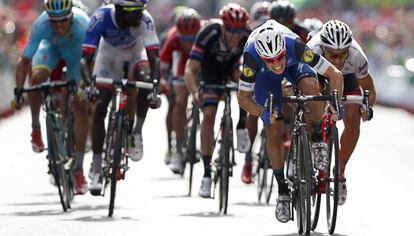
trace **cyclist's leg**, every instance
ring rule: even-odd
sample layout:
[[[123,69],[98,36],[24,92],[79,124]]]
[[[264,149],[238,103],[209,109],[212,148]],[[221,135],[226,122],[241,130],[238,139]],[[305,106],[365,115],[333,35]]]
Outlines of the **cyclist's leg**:
[[[241,178],[244,183],[248,184],[253,182],[252,177],[252,163],[253,159],[252,154],[252,149],[255,138],[257,134],[257,125],[258,117],[250,114],[247,114],[246,121],[246,127],[248,131],[249,139],[251,144],[246,154],[245,158],[245,162],[243,167],[242,174]]]
[[[202,182],[199,193],[200,197],[210,197],[211,189],[211,162],[214,143],[214,127],[215,119],[217,111],[217,106],[220,98],[220,94],[213,91],[205,91],[203,94],[202,109],[203,115],[203,119],[201,123],[200,137],[201,145],[201,151],[203,162],[204,168],[204,172]]]
[[[177,79],[173,81],[173,85],[175,97],[175,105],[173,109],[173,114],[172,118],[173,124],[173,130],[175,131],[176,137],[176,149],[177,153],[182,153],[183,140],[184,136],[184,131],[186,123],[186,114],[187,102],[189,93],[183,81],[178,78]]]
[[[32,63],[32,75],[29,82],[32,85],[38,84],[47,81],[51,74],[51,71],[56,67],[59,60],[59,56],[57,50],[50,43],[46,41],[42,41],[39,46],[33,58]],[[39,116],[40,110],[41,105],[43,100],[42,96],[42,92],[33,92],[28,94],[29,104],[31,109],[32,121],[32,147],[35,152],[40,152],[44,150],[44,145],[41,136]]]
[[[136,121],[135,126],[132,131],[130,137],[130,145],[131,150],[130,154],[132,160],[136,161],[140,160],[143,156],[143,150],[142,129],[146,116],[149,107],[149,103],[147,98],[150,91],[148,90],[140,89],[137,95],[135,100],[132,100],[134,103],[136,111]],[[133,79],[138,81],[151,82],[150,75],[150,66],[146,54],[146,50],[141,50],[140,53],[137,53],[134,59],[134,62],[132,70]],[[130,123],[133,124],[132,120],[130,116]],[[128,115],[131,116],[132,112]]]
[[[173,129],[173,111],[175,104],[175,96],[174,91],[172,87],[171,81],[168,81],[169,85],[168,83],[169,88],[165,95],[166,95],[167,100],[168,104],[168,109],[166,117],[167,138],[167,142],[168,148],[167,155],[165,161],[168,164],[170,160],[169,160],[172,150],[172,144],[171,137]]]
[[[324,104],[323,102],[311,102],[309,105],[310,110],[310,114],[306,117],[308,122],[311,121],[312,127],[311,135],[312,147],[312,156],[314,160],[314,167],[319,170],[322,170],[326,168],[328,164],[327,145],[323,140],[321,132],[321,127]],[[295,82],[298,86],[301,92],[306,95],[320,95],[320,90],[316,72],[307,64],[300,64],[297,69],[293,74],[296,81]]]

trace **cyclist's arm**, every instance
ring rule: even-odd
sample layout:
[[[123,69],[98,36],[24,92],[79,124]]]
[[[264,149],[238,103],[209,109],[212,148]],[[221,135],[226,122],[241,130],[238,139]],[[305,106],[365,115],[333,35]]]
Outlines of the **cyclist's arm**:
[[[154,49],[156,48],[149,50],[147,50],[147,55],[150,65],[150,70],[151,70],[150,74],[150,78],[159,80],[160,76],[160,64],[159,53],[159,49]]]
[[[199,72],[201,69],[201,62],[190,58],[191,59],[188,59],[186,64],[184,78],[187,89],[189,90],[193,97],[198,97],[198,89],[197,76]]]
[[[342,98],[343,92],[343,76],[340,70],[339,70],[333,65],[323,57],[315,53],[307,46],[300,40],[296,40],[295,44],[296,54],[297,59],[312,66],[319,74],[323,75],[329,79],[331,92],[334,88],[338,90],[338,96]]]
[[[249,113],[255,116],[261,117],[259,116],[263,113],[263,108],[256,103],[252,98],[253,92],[251,91],[246,91],[239,89],[238,92],[238,100],[240,107],[241,107]]]
[[[243,66],[241,75],[239,80],[238,93],[238,101],[240,106],[245,110],[251,114],[256,116],[260,116],[263,112],[263,108],[256,103],[253,99],[253,93],[255,85],[255,80],[256,72],[258,69],[258,64],[252,55],[247,52],[243,53]]]
[[[371,74],[369,74],[365,77],[357,80],[359,84],[363,90],[368,90],[369,92],[369,104],[370,106],[374,106],[376,101],[376,92],[374,83]]]
[[[26,78],[29,73],[31,69],[31,62],[32,60],[23,56],[20,56],[17,63],[16,70],[16,87],[19,88],[23,88]]]

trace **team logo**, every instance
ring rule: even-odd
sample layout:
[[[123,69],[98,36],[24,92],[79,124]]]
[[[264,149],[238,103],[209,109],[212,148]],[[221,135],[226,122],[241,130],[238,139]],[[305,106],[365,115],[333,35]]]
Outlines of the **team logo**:
[[[252,77],[254,73],[249,67],[244,67],[243,70],[243,75],[246,77]]]
[[[306,62],[308,63],[312,61],[314,57],[314,52],[313,54],[312,50],[308,49],[305,51],[303,58],[305,63]]]

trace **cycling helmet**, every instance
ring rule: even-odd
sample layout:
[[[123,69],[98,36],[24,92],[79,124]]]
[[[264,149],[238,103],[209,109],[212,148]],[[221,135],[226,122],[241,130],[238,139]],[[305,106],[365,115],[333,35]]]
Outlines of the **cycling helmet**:
[[[277,57],[286,51],[285,40],[284,36],[277,26],[269,24],[266,24],[257,29],[256,34],[254,38],[254,44],[256,51],[260,57],[267,58],[275,58]]]
[[[191,8],[189,8],[180,13],[176,18],[175,24],[179,33],[182,35],[194,35],[199,31],[200,27],[200,23],[201,19],[200,16],[197,11]]]
[[[146,7],[146,5],[148,2],[148,0],[112,0],[112,3],[116,5],[119,5],[125,7]]]
[[[178,16],[184,12],[186,10],[190,8],[186,6],[176,6],[176,8],[175,6],[171,12],[171,17],[170,15],[171,22],[175,22],[177,17]]]
[[[226,28],[246,28],[249,18],[249,14],[246,10],[246,9],[235,3],[229,3],[224,6],[220,9],[219,15],[223,23]]]
[[[51,19],[58,20],[68,18],[72,15],[72,0],[44,0],[44,2],[45,10]]]
[[[288,1],[286,0],[278,0],[280,1],[275,1],[270,4],[269,9],[270,18],[275,20],[281,23],[285,22],[289,19],[295,15],[296,10],[294,5]]]
[[[315,17],[311,18],[308,18],[304,20],[304,25],[311,31],[318,31],[322,28],[323,24],[323,22],[317,18],[313,18]]]
[[[343,22],[338,20],[331,20],[329,21],[323,25],[320,36],[322,46],[334,49],[347,49],[351,44],[353,39],[352,34],[352,32],[349,26]]]

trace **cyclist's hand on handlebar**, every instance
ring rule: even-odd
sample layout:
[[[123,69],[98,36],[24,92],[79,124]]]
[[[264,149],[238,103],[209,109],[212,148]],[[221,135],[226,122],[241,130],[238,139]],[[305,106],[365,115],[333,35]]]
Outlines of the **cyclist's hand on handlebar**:
[[[158,109],[161,105],[161,99],[160,95],[152,93],[151,93],[149,94],[148,94],[147,98],[149,103],[149,107],[152,109]]]
[[[11,108],[17,110],[21,109],[24,103],[24,98],[22,96],[22,89],[16,87],[14,90],[14,97],[15,97],[13,101],[11,101]]]
[[[194,92],[193,94],[192,92],[192,96],[193,104],[195,104],[199,106],[201,105],[200,103],[201,99],[200,101],[200,96],[198,92]]]
[[[265,125],[271,125],[275,122],[278,115],[278,113],[274,108],[272,114],[270,114],[270,110],[268,109],[264,109],[260,115],[260,117]]]
[[[373,110],[371,106],[369,108],[369,112],[367,112],[365,108],[362,105],[360,109],[361,116],[364,122],[365,121],[370,121],[373,117]]]
[[[99,97],[99,90],[95,87],[89,87],[91,86],[84,88],[84,92],[89,101],[96,101]]]

